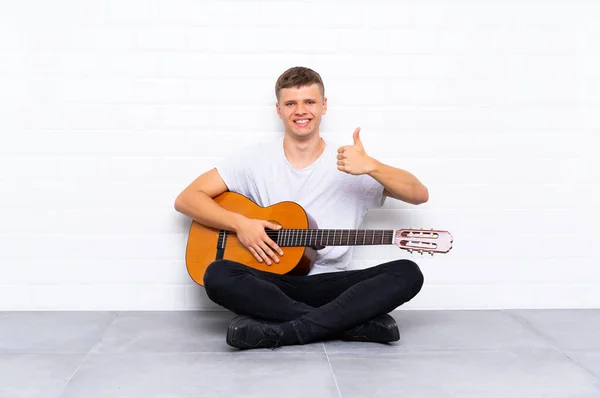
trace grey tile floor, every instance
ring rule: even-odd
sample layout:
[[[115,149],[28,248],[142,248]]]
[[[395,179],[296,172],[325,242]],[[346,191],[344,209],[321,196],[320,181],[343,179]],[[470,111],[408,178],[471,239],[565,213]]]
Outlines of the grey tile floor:
[[[546,397],[600,397],[600,310],[446,311],[395,311],[392,315],[397,319],[401,333],[401,341],[388,345],[336,341],[269,350],[236,351],[225,344],[225,330],[233,314],[225,311],[163,312],[0,312],[0,397],[14,398],[179,397],[305,397],[316,398],[339,397]]]

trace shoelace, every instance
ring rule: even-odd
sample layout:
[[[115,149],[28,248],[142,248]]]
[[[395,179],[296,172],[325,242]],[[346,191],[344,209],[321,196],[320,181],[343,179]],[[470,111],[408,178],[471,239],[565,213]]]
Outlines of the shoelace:
[[[275,329],[271,327],[267,327],[263,328],[264,333],[267,337],[260,341],[269,341],[268,345],[270,346],[271,350],[276,350],[274,349],[278,348],[282,346],[281,340],[280,342],[281,333]]]

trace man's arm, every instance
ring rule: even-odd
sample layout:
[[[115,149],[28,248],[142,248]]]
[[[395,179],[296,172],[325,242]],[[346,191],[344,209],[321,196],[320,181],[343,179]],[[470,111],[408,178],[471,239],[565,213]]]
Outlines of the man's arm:
[[[428,201],[429,197],[428,189],[413,175],[407,171],[384,164],[369,156],[366,152],[359,136],[360,128],[356,128],[353,135],[354,144],[340,147],[338,150],[337,162],[337,166],[340,171],[355,175],[368,174],[380,183],[384,188],[384,195],[416,205],[424,203]]]
[[[198,177],[178,195],[174,203],[175,210],[206,226],[235,232],[240,241],[254,256],[260,262],[264,261],[267,265],[271,265],[271,261],[280,262],[276,253],[283,255],[281,248],[264,232],[267,227],[275,230],[281,227],[265,220],[251,219],[243,215],[225,209],[212,199],[229,189],[226,185],[216,169],[213,168]]]
[[[187,216],[204,225],[219,229],[224,229],[230,231],[236,231],[240,220],[243,216],[225,209],[216,203],[213,198],[228,190],[228,188],[220,176],[215,168],[213,168],[198,177],[176,197],[174,206],[177,211]]]
[[[384,164],[370,157],[372,166],[367,174],[375,179],[384,186],[384,195],[409,203],[416,205],[427,202],[429,198],[429,193],[427,187],[420,182],[415,176],[407,171]]]

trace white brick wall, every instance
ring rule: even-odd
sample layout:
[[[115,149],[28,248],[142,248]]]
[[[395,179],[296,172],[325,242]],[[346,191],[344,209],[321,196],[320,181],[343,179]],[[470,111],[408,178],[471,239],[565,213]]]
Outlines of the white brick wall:
[[[323,135],[348,140],[357,125],[369,154],[414,173],[430,187],[430,202],[417,207],[390,201],[385,209],[368,213],[365,228],[436,227],[451,230],[456,241],[452,253],[428,259],[408,255],[395,247],[357,248],[354,266],[362,267],[398,257],[416,258],[427,277],[423,292],[403,308],[600,307],[600,268],[597,248],[600,220],[600,163],[593,140],[600,129],[600,4],[591,1],[459,2],[420,1],[232,1],[159,0],[32,1],[0,2],[0,309],[181,309],[216,308],[187,274],[183,260],[189,220],[174,211],[173,202],[180,190],[224,155],[252,141],[279,135],[282,127],[274,109],[274,81],[289,66],[302,65],[314,68],[324,77],[330,109],[322,124]]]

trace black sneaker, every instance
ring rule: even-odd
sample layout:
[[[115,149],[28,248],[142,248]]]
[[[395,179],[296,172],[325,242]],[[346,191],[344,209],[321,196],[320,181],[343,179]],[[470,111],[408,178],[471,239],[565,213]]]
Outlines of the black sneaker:
[[[373,342],[385,343],[397,341],[400,339],[400,334],[395,319],[391,316],[387,314],[382,314],[362,324],[358,325],[342,334],[341,340],[346,341]]]
[[[274,349],[281,346],[281,338],[283,331],[279,324],[256,320],[247,316],[238,316],[231,321],[228,330],[226,340],[228,345],[241,349],[264,348],[269,348]]]

